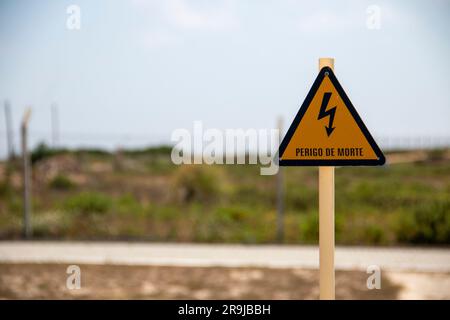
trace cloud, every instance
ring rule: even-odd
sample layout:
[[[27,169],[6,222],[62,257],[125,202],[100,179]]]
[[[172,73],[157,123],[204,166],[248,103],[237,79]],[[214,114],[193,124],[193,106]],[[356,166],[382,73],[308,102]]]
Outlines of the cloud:
[[[169,47],[178,45],[182,42],[180,38],[169,32],[162,30],[149,30],[151,31],[144,32],[142,38],[142,42],[144,46],[148,48]]]
[[[334,12],[321,11],[307,16],[300,19],[298,25],[299,31],[305,33],[320,32],[318,33],[336,31],[340,32],[357,27],[364,27],[365,17],[365,13],[363,10],[359,15],[354,13],[338,14]]]
[[[148,1],[142,0],[133,0],[132,3],[138,10],[146,12],[149,18],[158,20],[167,27],[172,29],[179,30],[216,31],[223,31],[236,29],[239,25],[238,20],[235,14],[234,5],[234,0],[206,1],[170,0],[152,0]]]
[[[321,9],[298,18],[297,26],[299,31],[306,34],[323,33],[339,33],[357,30],[358,29],[362,30],[366,29],[366,24],[367,20],[374,13],[367,8],[374,7],[379,8],[380,19],[382,28],[387,27],[408,27],[419,24],[421,22],[414,13],[402,8],[396,7],[389,3],[384,3],[373,5],[354,4],[348,7],[337,7],[333,10],[327,9],[328,10]]]
[[[196,33],[201,32],[225,32],[238,29],[239,23],[235,13],[234,0],[207,1],[167,0],[132,0],[132,4],[135,9],[144,14],[148,23],[148,28],[142,31],[141,41],[145,47],[150,48],[176,46],[182,43],[186,32]]]
[[[236,29],[238,25],[238,21],[234,13],[233,6],[231,1],[215,1],[207,6],[194,8],[193,6],[189,5],[187,1],[183,0],[168,0],[166,10],[167,18],[173,25],[183,29],[200,30],[222,31]]]

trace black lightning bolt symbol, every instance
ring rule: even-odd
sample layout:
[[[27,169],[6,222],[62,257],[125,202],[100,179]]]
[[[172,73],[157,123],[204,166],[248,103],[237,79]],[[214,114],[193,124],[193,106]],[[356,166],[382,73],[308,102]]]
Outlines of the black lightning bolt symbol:
[[[336,106],[333,107],[326,111],[326,109],[332,93],[330,92],[325,92],[323,97],[321,106],[320,111],[318,116],[318,120],[319,120],[325,117],[329,116],[329,121],[328,126],[325,126],[326,132],[329,137],[335,128],[334,126],[333,128],[333,123],[336,110]]]

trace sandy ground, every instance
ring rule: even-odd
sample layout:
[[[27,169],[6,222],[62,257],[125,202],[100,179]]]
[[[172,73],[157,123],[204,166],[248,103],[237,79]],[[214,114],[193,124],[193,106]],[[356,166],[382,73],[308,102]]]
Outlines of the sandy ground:
[[[318,299],[318,272],[314,270],[296,269],[252,268],[148,266],[90,265],[81,265],[81,289],[69,290],[66,286],[68,264],[4,264],[0,265],[0,299],[174,299]],[[368,290],[366,284],[368,274],[361,271],[336,271],[336,298],[344,299],[450,299],[450,273],[387,272],[382,273],[381,290]]]
[[[402,289],[399,293],[398,299],[428,300],[431,299],[441,299],[450,300],[450,273],[432,273],[418,272],[414,273],[406,272],[389,272],[388,275],[392,282],[401,285]]]

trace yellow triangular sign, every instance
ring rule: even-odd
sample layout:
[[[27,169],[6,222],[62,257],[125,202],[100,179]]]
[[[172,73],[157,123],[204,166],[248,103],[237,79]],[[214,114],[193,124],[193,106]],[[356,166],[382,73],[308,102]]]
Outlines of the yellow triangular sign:
[[[279,150],[279,165],[284,166],[306,166],[310,165],[319,166],[373,165],[381,165],[385,163],[385,157],[367,129],[336,78],[331,68],[325,66],[320,72],[281,144]]]

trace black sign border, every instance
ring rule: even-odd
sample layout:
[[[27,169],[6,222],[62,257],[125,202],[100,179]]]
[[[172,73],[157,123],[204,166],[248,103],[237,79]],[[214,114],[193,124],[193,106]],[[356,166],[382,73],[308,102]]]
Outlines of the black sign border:
[[[298,112],[288,130],[280,145],[278,153],[279,157],[279,166],[376,166],[385,164],[385,157],[365,125],[348,97],[334,74],[333,70],[328,67],[323,67],[320,71]],[[328,76],[352,116],[374,151],[378,159],[359,159],[351,160],[347,159],[335,160],[302,160],[294,159],[282,160],[281,158],[295,131],[309,107],[323,80],[327,76]]]

